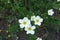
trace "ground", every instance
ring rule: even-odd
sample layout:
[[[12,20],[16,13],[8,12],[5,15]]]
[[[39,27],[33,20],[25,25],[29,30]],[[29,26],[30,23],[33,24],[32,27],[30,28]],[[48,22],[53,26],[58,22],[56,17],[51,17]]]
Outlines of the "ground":
[[[47,27],[47,30],[45,28],[41,27],[41,28],[39,28],[36,30],[38,32],[36,34],[37,37],[42,37],[43,38],[43,40],[48,40],[49,39],[49,40],[60,40],[60,29],[59,32],[55,32],[54,28],[53,28],[55,25],[52,24],[52,23],[49,22],[48,25],[46,26]],[[10,24],[14,24],[17,18],[12,18],[13,19],[3,18],[3,17],[2,18],[0,17],[0,36],[2,36],[2,40],[16,40],[16,37],[15,36],[10,37],[9,35],[10,35],[10,32],[8,31]],[[16,34],[18,38],[18,40],[29,40],[29,38],[28,35],[25,33],[25,31],[20,31],[20,29],[19,28],[17,29],[18,30],[18,32],[16,31]],[[58,19],[60,18],[60,12],[58,10],[54,10],[55,12],[54,17]],[[5,14],[2,11],[0,11],[0,16],[7,16],[8,17],[10,14],[7,14],[5,13]],[[8,13],[8,12],[7,12]],[[47,31],[48,31],[48,32]],[[47,34],[48,33],[48,34]]]

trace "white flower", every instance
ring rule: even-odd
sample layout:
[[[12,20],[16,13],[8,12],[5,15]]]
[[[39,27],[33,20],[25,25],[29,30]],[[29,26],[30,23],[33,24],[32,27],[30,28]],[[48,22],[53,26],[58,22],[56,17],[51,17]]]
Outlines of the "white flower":
[[[34,34],[35,33],[34,29],[37,27],[29,25],[28,27],[25,27],[25,30],[27,34]]]
[[[26,17],[22,18],[24,19],[19,19],[20,27],[21,28],[23,28],[29,26],[30,22],[30,20]]]
[[[34,21],[35,17],[36,16],[31,16],[31,21]]]
[[[42,21],[43,23],[43,18],[42,18],[38,16],[36,16],[34,20],[35,21],[35,25],[39,25],[40,27],[41,23]]]
[[[38,37],[36,40],[41,40],[43,39]]]
[[[58,3],[60,0],[57,0]]]
[[[54,13],[53,9],[49,9],[51,10],[48,10],[48,15],[52,16]]]

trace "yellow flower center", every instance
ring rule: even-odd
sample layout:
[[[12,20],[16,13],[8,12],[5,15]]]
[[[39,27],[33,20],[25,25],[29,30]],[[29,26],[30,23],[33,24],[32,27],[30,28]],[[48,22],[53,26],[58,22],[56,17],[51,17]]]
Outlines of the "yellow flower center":
[[[27,24],[25,20],[23,23],[25,26]]]
[[[30,28],[29,26],[28,30],[32,30],[31,26]]]
[[[38,18],[37,20],[36,18],[36,22],[39,22]]]

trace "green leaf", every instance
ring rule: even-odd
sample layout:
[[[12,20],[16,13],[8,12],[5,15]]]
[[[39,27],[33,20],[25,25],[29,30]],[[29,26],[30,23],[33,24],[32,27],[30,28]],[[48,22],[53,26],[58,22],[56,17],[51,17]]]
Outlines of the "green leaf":
[[[34,35],[28,35],[30,39],[31,40],[36,40],[36,36]]]
[[[0,36],[0,40],[2,40],[2,36]]]
[[[18,22],[14,23],[16,24],[10,25],[9,30],[10,33],[15,33],[16,32],[18,27],[19,27],[19,23]]]

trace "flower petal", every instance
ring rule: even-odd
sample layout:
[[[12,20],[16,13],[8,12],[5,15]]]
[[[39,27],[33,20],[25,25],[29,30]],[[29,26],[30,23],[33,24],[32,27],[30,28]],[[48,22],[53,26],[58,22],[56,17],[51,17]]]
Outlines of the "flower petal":
[[[35,32],[36,31],[31,31],[31,34],[34,34]]]
[[[36,16],[31,16],[31,21],[34,21],[35,17]]]
[[[36,40],[41,40],[43,39],[38,37]]]
[[[25,17],[22,19],[27,21],[28,19],[29,18]]]
[[[24,28],[23,24],[20,24],[20,28]]]
[[[18,23],[22,23],[22,19],[17,20],[20,22]]]
[[[40,18],[40,22],[43,22],[43,18]]]
[[[32,25],[32,29],[35,29],[37,27],[33,26]]]
[[[39,27],[41,24],[42,23],[38,23]]]
[[[33,34],[32,35],[36,32],[32,30],[33,31],[28,31],[25,33],[29,34]]]

